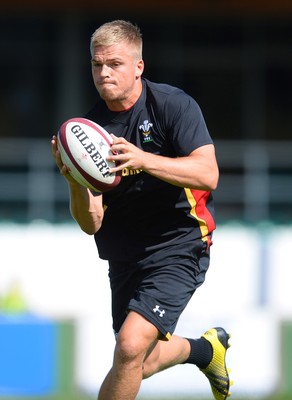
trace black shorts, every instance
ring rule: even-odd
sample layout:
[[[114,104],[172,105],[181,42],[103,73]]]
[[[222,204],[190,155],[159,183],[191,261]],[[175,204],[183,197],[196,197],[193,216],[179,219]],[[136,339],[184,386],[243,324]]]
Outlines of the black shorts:
[[[180,245],[157,252],[143,260],[134,263],[116,262],[109,262],[109,275],[112,294],[112,306],[113,328],[116,333],[120,330],[129,310],[134,310],[151,322],[160,331],[160,339],[169,340],[174,331],[180,316],[195,291],[204,281],[209,265],[209,250],[207,242],[200,240],[194,242]]]

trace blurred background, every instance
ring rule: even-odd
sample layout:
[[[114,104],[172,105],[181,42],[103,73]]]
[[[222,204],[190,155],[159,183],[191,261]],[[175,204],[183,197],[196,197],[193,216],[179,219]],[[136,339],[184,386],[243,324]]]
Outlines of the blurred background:
[[[216,146],[221,177],[215,194],[218,227],[215,234],[211,266],[205,284],[188,306],[178,327],[178,334],[199,336],[211,326],[222,324],[233,333],[230,361],[234,374],[234,397],[250,398],[278,394],[292,398],[292,300],[291,296],[292,262],[292,50],[292,2],[288,0],[237,0],[134,1],[46,0],[2,0],[0,7],[0,63],[1,67],[0,116],[0,242],[1,250],[0,273],[0,360],[0,396],[43,396],[63,394],[72,398],[78,393],[91,396],[96,393],[110,364],[114,340],[111,330],[110,297],[107,279],[107,265],[99,259],[92,239],[83,234],[73,222],[69,214],[67,188],[51,157],[50,140],[64,120],[83,115],[95,103],[96,93],[91,78],[89,44],[91,34],[100,24],[113,19],[127,19],[139,25],[144,37],[145,78],[181,87],[199,103]],[[142,384],[141,397],[211,398],[208,383],[191,368],[185,366],[161,373]]]

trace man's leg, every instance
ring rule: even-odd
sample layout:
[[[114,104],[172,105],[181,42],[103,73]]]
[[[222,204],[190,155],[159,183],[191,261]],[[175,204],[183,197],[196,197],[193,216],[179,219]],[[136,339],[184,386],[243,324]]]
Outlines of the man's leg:
[[[200,339],[186,339],[176,336],[172,336],[168,342],[164,341],[159,341],[144,362],[143,378],[147,378],[156,373],[170,367],[178,364],[189,363],[196,365],[206,376],[210,383],[215,400],[226,400],[230,395],[229,388],[233,383],[229,378],[229,373],[225,362],[226,352],[229,346],[228,341],[230,335],[222,328],[213,328],[204,333]]]
[[[189,340],[175,335],[168,341],[162,341],[157,339],[158,331],[155,326],[138,313],[131,311],[128,315],[118,335],[114,355],[114,360],[112,368],[106,377],[100,389],[98,400],[130,400],[135,399],[139,390],[142,380],[158,372],[178,364],[184,363],[189,357],[191,348]]]
[[[162,371],[178,364],[182,364],[188,359],[190,352],[190,344],[188,340],[184,338],[173,335],[169,341],[163,341],[159,340],[151,352],[146,358],[143,365],[143,380],[153,375],[158,372]]]
[[[168,341],[157,340],[158,331],[156,327],[136,312],[131,311],[128,316],[119,333],[115,349],[113,366],[111,370],[104,381],[99,393],[98,400],[134,400],[138,393],[142,379],[147,378],[158,372],[178,364],[182,364],[186,362],[197,365],[210,381],[211,387],[216,400],[224,400],[230,395],[229,390],[230,383],[225,363],[225,357],[228,346],[228,341],[229,335],[221,328],[215,328],[208,331],[199,339],[196,340],[183,338],[175,335]]]
[[[114,359],[112,368],[105,379],[99,392],[98,400],[135,400],[140,387],[143,375],[143,363],[146,355],[157,339],[158,332],[157,328],[138,313],[131,311],[128,315],[118,335],[114,353]]]

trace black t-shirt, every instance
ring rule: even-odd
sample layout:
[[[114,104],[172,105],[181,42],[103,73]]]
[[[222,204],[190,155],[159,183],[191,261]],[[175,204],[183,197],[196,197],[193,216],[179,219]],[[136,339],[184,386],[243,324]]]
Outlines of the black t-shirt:
[[[215,228],[213,200],[211,192],[182,188],[169,184],[142,171],[125,169],[120,183],[115,189],[102,194],[105,211],[102,227],[95,235],[95,239],[98,249],[100,258],[111,260],[132,261],[144,259],[155,252],[166,250],[170,252],[183,251],[185,242],[186,248],[191,246],[191,242],[198,239],[207,240]],[[110,133],[124,137],[129,141],[145,151],[169,157],[186,156],[198,147],[213,143],[210,136],[200,109],[194,99],[181,90],[170,85],[154,83],[142,78],[143,90],[141,96],[131,109],[121,112],[113,112],[108,109],[103,101],[99,98],[94,108],[85,116],[102,126]]]

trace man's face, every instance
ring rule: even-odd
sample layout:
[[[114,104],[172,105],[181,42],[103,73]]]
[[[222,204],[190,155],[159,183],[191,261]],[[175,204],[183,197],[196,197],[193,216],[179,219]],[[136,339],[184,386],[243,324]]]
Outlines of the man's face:
[[[144,66],[143,60],[138,60],[133,46],[126,42],[119,43],[109,46],[98,46],[93,49],[91,64],[92,64],[92,73],[95,86],[101,97],[106,102],[110,109],[114,110],[122,106],[121,110],[129,107],[133,104],[128,104],[133,101],[135,102],[140,94],[140,90],[141,84],[140,79]]]

